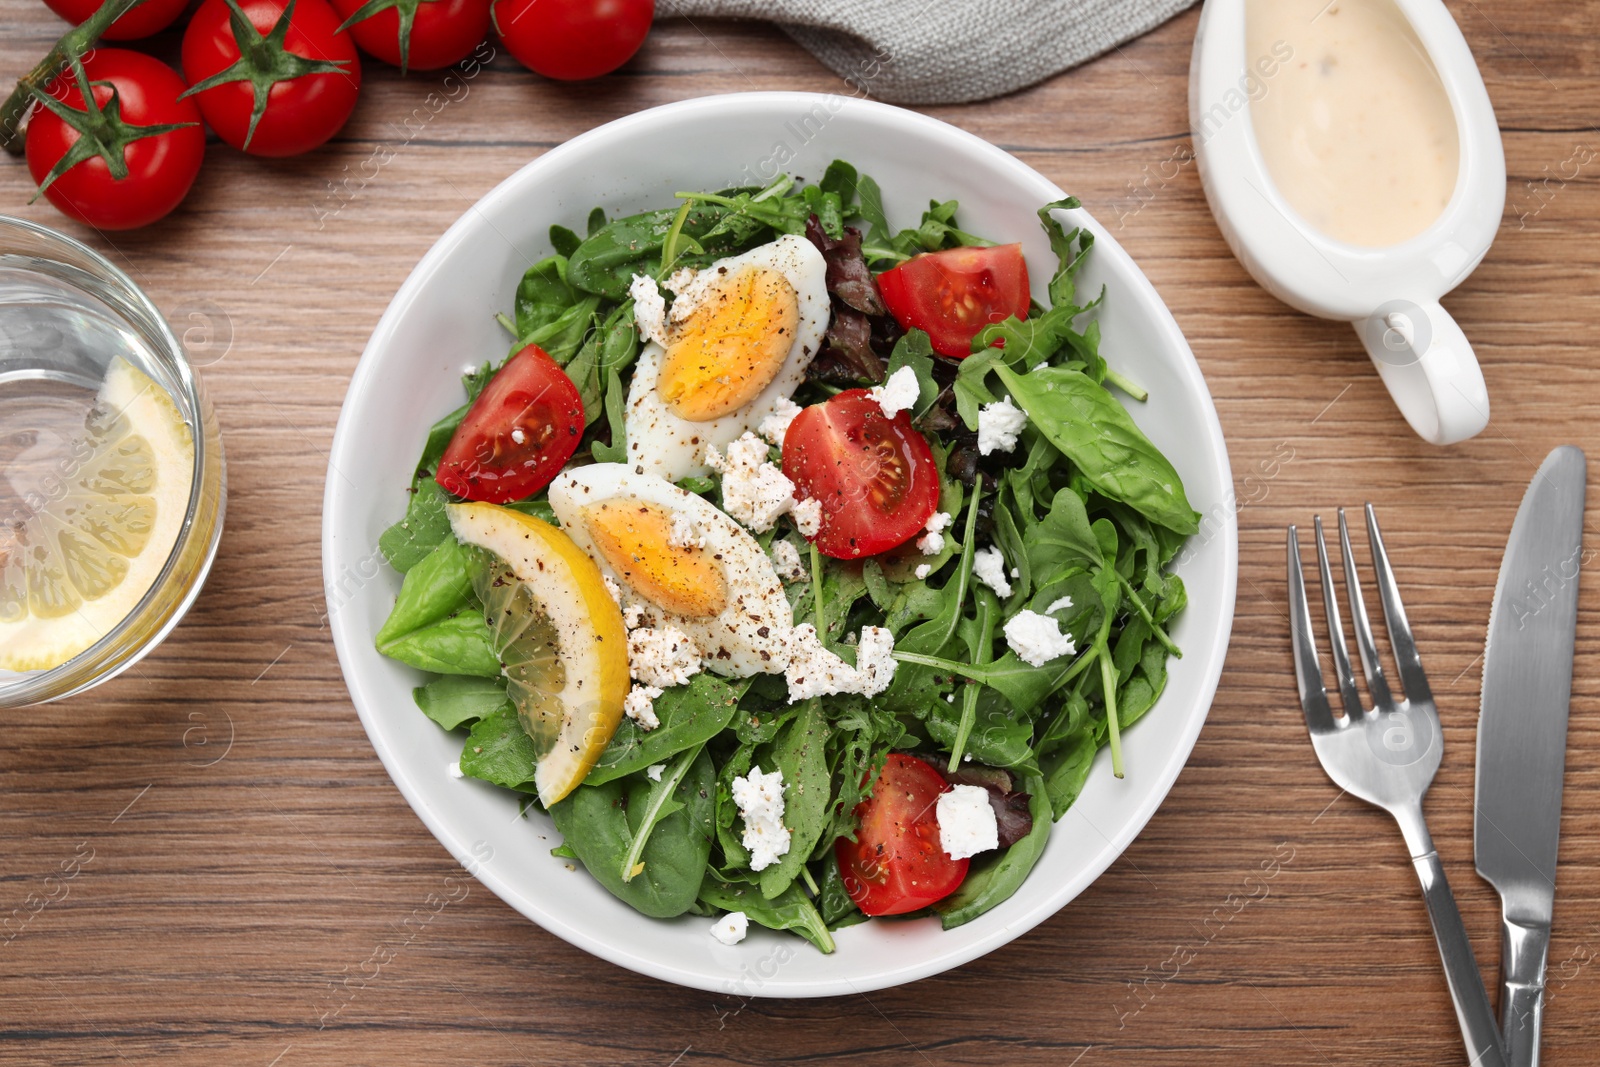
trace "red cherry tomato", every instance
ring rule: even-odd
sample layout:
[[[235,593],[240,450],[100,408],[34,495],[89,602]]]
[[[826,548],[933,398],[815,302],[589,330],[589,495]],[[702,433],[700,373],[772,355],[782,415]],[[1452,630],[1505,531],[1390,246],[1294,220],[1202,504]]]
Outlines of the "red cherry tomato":
[[[973,337],[984,327],[1012,316],[1026,319],[1031,298],[1026,263],[1019,243],[995,247],[964,247],[922,254],[876,277],[887,309],[903,327],[921,329],[928,333],[935,351],[957,359],[969,356]]]
[[[63,213],[103,230],[122,230],[147,225],[170,213],[186,195],[200,170],[205,142],[199,107],[191,100],[178,98],[187,86],[174,70],[152,57],[125,49],[97,48],[83,65],[103,121],[113,121],[103,110],[115,92],[126,136],[137,136],[139,127],[191,123],[183,128],[126,141],[122,156],[127,168],[126,178],[115,179],[104,156],[91,156],[61,173],[43,193]],[[29,169],[36,183],[43,184],[54,167],[83,135],[54,111],[41,107],[28,124],[25,149]],[[58,76],[48,87],[49,94],[74,112],[85,112],[85,101],[73,73]],[[94,121],[86,113],[73,121]]]
[[[580,80],[598,77],[618,68],[636,53],[648,34],[654,14],[654,0],[496,0],[493,10],[494,25],[507,50],[526,67],[543,76],[560,80]]]
[[[791,423],[782,448],[782,467],[800,499],[816,498],[822,501],[821,528],[814,541],[820,552],[835,558],[850,559],[876,554],[898,546],[919,533],[936,510],[940,491],[938,473],[928,441],[911,424],[909,412],[901,412],[890,420],[866,389],[851,389],[801,411]]]
[[[578,389],[558,364],[537,345],[527,345],[514,354],[494,375],[470,407],[445,450],[436,473],[437,484],[458,497],[501,504],[531,497],[551,482],[574,453],[585,428],[585,413]]]
[[[905,753],[890,753],[870,797],[855,808],[858,825],[855,843],[843,837],[836,842],[835,851],[846,889],[853,902],[868,916],[903,914],[924,908],[956,891],[967,874],[969,859],[952,860],[942,847],[936,816],[937,799],[950,786],[938,771],[927,763]]]
[[[401,21],[398,3],[351,25],[349,31],[361,49],[381,61],[411,70],[434,70],[451,66],[466,58],[486,37],[490,23],[490,0],[424,0],[416,4],[404,57],[400,41]],[[366,4],[366,0],[331,0],[340,17],[347,20]]]
[[[102,35],[102,39],[113,41],[134,40],[150,36],[170,26],[186,9],[189,0],[146,0],[117,18]],[[102,0],[45,0],[48,7],[56,14],[74,25],[80,25],[100,8]]]
[[[341,129],[355,107],[361,79],[359,57],[349,33],[337,30],[342,20],[326,0],[296,0],[283,43],[283,53],[322,65],[342,63],[341,67],[284,78],[271,86],[253,132],[250,126],[256,106],[251,80],[233,80],[200,91],[194,95],[207,122],[226,143],[259,156],[277,157],[301,154],[321,145]],[[224,0],[204,0],[187,27],[182,46],[183,70],[194,86],[234,66],[241,54],[230,21],[230,10]],[[258,33],[268,36],[285,12],[290,0],[241,0],[240,6]]]

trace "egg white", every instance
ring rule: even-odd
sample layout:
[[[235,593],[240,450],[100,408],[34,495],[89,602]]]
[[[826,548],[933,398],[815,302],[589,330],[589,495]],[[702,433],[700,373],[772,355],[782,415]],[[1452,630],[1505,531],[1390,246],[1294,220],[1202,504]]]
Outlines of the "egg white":
[[[628,395],[625,422],[629,465],[672,481],[710,473],[702,458],[708,444],[720,448],[755,428],[785,400],[790,398],[803,379],[806,367],[821,346],[831,312],[825,281],[826,265],[821,253],[804,236],[786,235],[769,243],[709,265],[684,287],[673,304],[672,315],[675,320],[686,318],[718,274],[747,266],[764,267],[782,275],[795,292],[799,309],[798,324],[788,353],[773,380],[747,405],[715,420],[694,423],[672,413],[656,389],[664,347],[655,341],[646,342],[638,357]]]
[[[705,669],[727,677],[747,677],[759,673],[781,673],[788,662],[788,640],[793,627],[793,612],[773,565],[754,538],[708,500],[675,486],[662,477],[615,462],[576,467],[558,476],[549,486],[549,500],[564,530],[622,590],[623,607],[644,607],[659,626],[675,626],[699,646]],[[722,612],[712,617],[690,618],[668,612],[636,592],[608,563],[596,544],[581,513],[587,507],[615,498],[639,500],[692,520],[704,538],[703,550],[719,563],[727,585],[728,601]]]

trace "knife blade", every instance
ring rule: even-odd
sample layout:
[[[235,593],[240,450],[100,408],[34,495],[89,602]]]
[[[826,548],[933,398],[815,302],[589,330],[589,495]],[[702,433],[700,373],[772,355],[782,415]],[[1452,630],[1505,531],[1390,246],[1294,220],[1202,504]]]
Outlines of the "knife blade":
[[[1551,451],[1528,488],[1514,522],[1495,591],[1484,655],[1482,697],[1477,736],[1475,850],[1477,870],[1501,895],[1503,920],[1501,1026],[1509,1067],[1534,1067],[1538,1063],[1545,971],[1554,894],[1576,622],[1586,482],[1586,458],[1580,448],[1564,446]]]

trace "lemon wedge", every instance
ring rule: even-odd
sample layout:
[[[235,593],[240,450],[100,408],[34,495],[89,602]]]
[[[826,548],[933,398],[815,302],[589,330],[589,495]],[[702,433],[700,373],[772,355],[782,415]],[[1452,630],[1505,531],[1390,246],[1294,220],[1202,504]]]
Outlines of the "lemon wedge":
[[[540,800],[547,807],[563,798],[581,783],[611,739],[621,719],[630,684],[626,632],[619,607],[607,591],[599,568],[564,532],[532,516],[488,503],[449,504],[447,511],[457,540],[486,554],[473,569],[473,577],[508,684],[508,692],[538,755],[535,783]]]
[[[53,668],[82,653],[129,615],[155,582],[176,543],[185,518],[193,478],[194,444],[190,429],[167,393],[153,380],[120,357],[112,363],[86,423],[86,431],[0,528],[0,669],[21,671]]]

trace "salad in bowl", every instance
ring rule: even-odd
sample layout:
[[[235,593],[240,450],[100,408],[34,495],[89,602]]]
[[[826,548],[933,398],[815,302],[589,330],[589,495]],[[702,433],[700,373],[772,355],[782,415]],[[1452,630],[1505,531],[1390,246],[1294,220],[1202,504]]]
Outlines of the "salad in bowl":
[[[649,211],[550,221],[550,254],[525,271],[502,321],[509,354],[469,370],[451,410],[430,427],[399,519],[378,540],[383,558],[404,580],[373,641],[381,654],[424,672],[414,712],[460,738],[453,774],[517,792],[560,832],[553,851],[639,913],[659,920],[693,915],[716,940],[735,945],[752,925],[793,934],[829,954],[842,926],[930,915],[950,930],[1000,907],[1022,887],[1108,747],[1110,774],[1123,776],[1122,737],[1162,696],[1188,594],[1172,564],[1201,525],[1178,473],[1112,390],[1142,402],[1146,390],[1100,354],[1100,290],[1086,291],[1079,274],[1095,254],[1092,232],[1061,221],[1078,203],[1070,198],[1038,206],[1052,260],[1027,257],[1020,233],[969,233],[954,200],[932,201],[914,227],[891,227],[877,182],[838,159],[812,182],[784,173],[764,185],[685,192]],[[1034,301],[1029,273],[1043,273],[1048,301]]]

